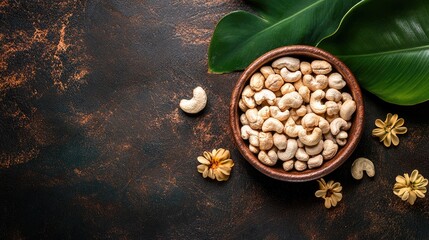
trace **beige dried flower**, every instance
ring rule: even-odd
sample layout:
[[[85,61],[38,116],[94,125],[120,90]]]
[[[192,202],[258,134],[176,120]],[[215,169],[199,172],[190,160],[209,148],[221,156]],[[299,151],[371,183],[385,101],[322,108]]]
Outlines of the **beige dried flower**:
[[[396,183],[394,184],[393,193],[399,197],[404,201],[406,201],[412,205],[413,205],[417,197],[424,198],[427,191],[426,187],[428,184],[428,179],[425,179],[422,175],[418,173],[418,170],[413,170],[410,177],[408,173],[404,173],[404,176],[398,175],[396,178]]]
[[[324,204],[326,208],[328,208],[335,207],[340,200],[341,202],[342,196],[342,187],[340,183],[339,182],[335,182],[332,180],[327,183],[325,181],[322,177],[320,180],[316,180],[318,181],[320,190],[315,191],[315,196],[318,197],[325,199],[325,203]]]
[[[203,156],[199,156],[197,159],[201,164],[197,166],[198,172],[201,173],[204,178],[208,177],[212,179],[215,179],[219,181],[225,181],[229,178],[231,170],[234,165],[233,161],[230,157],[230,151],[222,148],[217,149],[213,149],[211,153],[207,151],[204,151]]]
[[[398,115],[396,114],[392,115],[391,113],[388,113],[384,122],[380,119],[375,119],[375,124],[377,127],[372,131],[372,135],[379,138],[381,143],[382,142],[386,147],[390,147],[391,143],[396,146],[399,144],[399,139],[397,135],[398,134],[404,134],[407,132],[407,128],[403,126],[404,122],[404,121],[403,117],[398,119]]]

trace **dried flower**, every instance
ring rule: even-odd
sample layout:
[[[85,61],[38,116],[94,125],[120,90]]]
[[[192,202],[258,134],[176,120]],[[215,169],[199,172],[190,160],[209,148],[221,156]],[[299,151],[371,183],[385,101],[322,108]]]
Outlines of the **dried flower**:
[[[317,180],[319,184],[320,190],[315,191],[315,196],[318,197],[325,199],[325,203],[324,204],[326,208],[331,208],[331,206],[335,207],[340,200],[341,202],[342,196],[342,187],[340,183],[339,182],[335,182],[332,180],[327,183],[325,181],[322,177],[320,180]]]
[[[394,184],[393,193],[399,197],[404,201],[408,201],[412,205],[413,205],[417,197],[424,198],[427,191],[426,187],[428,184],[428,179],[425,179],[422,175],[418,173],[418,170],[413,170],[410,177],[407,172],[402,176],[398,175],[396,178],[396,183]]]
[[[204,178],[208,177],[212,179],[215,179],[219,181],[227,181],[230,175],[230,172],[234,164],[232,159],[230,159],[230,154],[229,150],[221,149],[213,149],[211,153],[207,151],[204,151],[203,156],[199,156],[197,159],[201,164],[197,166],[198,172],[201,173]]]
[[[376,137],[379,137],[381,143],[382,142],[386,147],[390,147],[391,143],[396,146],[399,144],[399,139],[396,134],[404,134],[407,132],[407,128],[403,126],[401,126],[405,123],[403,118],[398,119],[398,115],[396,114],[392,115],[391,113],[388,113],[385,121],[384,122],[380,119],[375,119],[375,124],[377,127],[372,131],[372,135]]]

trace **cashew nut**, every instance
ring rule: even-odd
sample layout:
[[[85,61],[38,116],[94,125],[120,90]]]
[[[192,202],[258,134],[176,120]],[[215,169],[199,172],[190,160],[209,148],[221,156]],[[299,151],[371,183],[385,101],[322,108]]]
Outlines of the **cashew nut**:
[[[259,135],[259,146],[260,150],[270,150],[272,148],[273,144],[273,138],[272,133],[268,132],[259,132],[258,137]]]
[[[313,77],[313,75],[306,74],[302,79],[304,85],[308,87],[311,91],[321,90],[325,89],[328,85],[328,78],[324,75],[316,75],[316,77]]]
[[[311,169],[316,168],[321,166],[323,162],[323,158],[322,155],[317,155],[317,156],[310,158],[307,162],[308,168]]]
[[[253,96],[255,93],[249,85],[248,85],[243,89],[242,94],[242,96],[247,97],[253,97]]]
[[[297,137],[300,131],[305,129],[300,125],[296,125],[295,120],[294,122],[293,118],[289,117],[285,124],[284,132],[285,132],[287,136],[292,137]]]
[[[262,120],[265,120],[269,118],[270,116],[270,108],[267,106],[262,107],[258,112],[258,115],[264,119]]]
[[[354,179],[359,180],[363,178],[363,171],[367,172],[366,173],[369,177],[373,177],[375,174],[375,168],[373,162],[366,158],[360,157],[362,158],[357,158],[353,163],[351,169],[351,173]]]
[[[259,139],[258,135],[250,135],[249,138],[249,143],[254,146],[257,147],[259,146]]]
[[[301,86],[298,90],[298,92],[301,96],[302,97],[304,102],[307,103],[309,103],[310,99],[310,91],[308,87],[306,86]]]
[[[311,64],[308,62],[303,61],[303,62],[300,63],[300,71],[301,71],[303,75],[310,74],[312,73]]]
[[[306,115],[307,111],[307,108],[303,105],[302,105],[297,109],[295,109],[296,114],[298,117],[302,117]]]
[[[319,89],[319,90],[314,91],[311,95],[310,100],[310,106],[313,112],[317,114],[322,114],[326,112],[326,105],[322,104],[321,100],[324,98],[325,94],[325,92],[324,91]]]
[[[348,100],[353,100],[353,98],[349,93],[345,92],[341,93],[342,97],[342,101],[344,102]]]
[[[302,148],[298,148],[298,149],[295,154],[295,158],[300,161],[304,161],[304,162],[308,161],[309,157],[309,154]]]
[[[290,71],[286,68],[282,68],[280,72],[281,77],[282,77],[285,82],[295,82],[301,79],[302,75],[303,74],[299,71]]]
[[[256,104],[260,104],[264,101],[266,101],[271,105],[273,105],[274,102],[273,102],[276,98],[275,93],[268,89],[263,89],[260,91],[255,93],[254,98]]]
[[[333,101],[327,101],[325,102],[326,108],[326,114],[331,116],[334,115],[338,114],[340,110],[340,109],[337,103]]]
[[[247,118],[244,113],[240,115],[240,121],[242,125],[248,125],[249,123],[247,119]]]
[[[307,146],[306,145],[305,150],[310,156],[314,156],[322,152],[323,150],[324,145],[324,141],[322,140],[321,140],[316,144],[318,145],[312,146]]]
[[[318,127],[321,129],[323,134],[329,133],[330,131],[330,124],[325,118],[321,117],[319,119],[319,123]]]
[[[329,78],[328,76],[329,87],[331,88],[338,89],[338,90],[343,88],[346,84],[346,83],[343,79],[342,75],[338,73],[335,72],[335,73],[330,74]]]
[[[277,59],[273,62],[271,66],[274,68],[279,69],[281,69],[285,67],[289,69],[291,71],[295,71],[299,70],[300,64],[300,60],[296,58],[290,57],[284,57]]]
[[[275,73],[271,66],[264,66],[260,68],[260,72],[262,73],[265,78],[266,78],[271,74],[275,74]]]
[[[277,162],[277,155],[275,155],[269,154],[270,152],[267,153],[266,151],[260,151],[258,155],[258,159],[264,164],[268,166],[274,166]],[[275,152],[273,153],[275,154]]]
[[[240,109],[244,112],[245,112],[249,109],[248,108],[244,103],[243,99],[240,99],[238,104]]]
[[[340,118],[335,118],[330,124],[331,132],[334,136],[338,134],[341,130],[345,130],[347,127],[347,123],[344,119]]]
[[[328,88],[330,89],[326,90],[325,98],[330,101],[338,102],[342,99],[342,95],[341,92],[336,89],[332,88]]]
[[[338,145],[331,140],[325,140],[323,144],[323,150],[322,155],[324,160],[328,160],[333,158],[336,154],[338,150]]]
[[[348,133],[344,131],[340,131],[336,137],[336,142],[339,146],[343,146],[347,143]]]
[[[283,112],[276,106],[271,106],[269,107],[270,115],[280,121],[286,121],[284,120],[288,119],[289,115],[290,114],[288,110],[286,110]]]
[[[270,74],[265,81],[265,87],[270,90],[274,92],[280,89],[284,83],[282,76],[281,76],[277,74]]]
[[[293,92],[295,91],[295,87],[290,83],[286,83],[281,87],[281,91],[282,95],[284,95],[288,93]]]
[[[269,117],[271,118],[266,119],[262,126],[262,131],[266,132],[270,131],[274,131],[278,133],[282,133],[284,129],[284,125],[278,120],[275,118]]]
[[[250,84],[249,84],[251,88],[255,91],[261,91],[264,86],[265,79],[263,75],[260,73],[254,73],[251,78],[250,80]]]
[[[297,108],[301,106],[303,101],[302,97],[295,91],[294,92],[288,93],[283,96],[279,101],[277,104],[280,109],[284,110],[288,108],[288,107]]]
[[[355,101],[351,100],[346,100],[341,106],[340,110],[340,114],[341,118],[342,118],[347,121],[351,119],[352,116],[356,109],[356,105]]]
[[[248,125],[243,125],[241,128],[241,137],[245,140],[250,139],[248,138],[252,135],[258,136],[259,132],[253,129]]]
[[[249,149],[252,153],[257,154],[258,154],[260,150],[259,149],[259,148],[254,146],[250,144],[249,147]]]
[[[327,74],[331,72],[332,68],[331,64],[326,61],[322,60],[313,60],[311,64],[312,71],[316,74]]]
[[[286,135],[277,133],[274,133],[273,138],[273,142],[275,147],[276,146],[279,150],[283,150],[286,149],[287,145],[287,139]]]
[[[249,124],[251,128],[256,130],[257,129],[261,129],[262,125],[264,121],[262,117],[258,115],[258,110],[255,108],[251,109],[248,109],[245,113],[246,117],[248,120]]]
[[[256,104],[254,98],[250,97],[242,96],[243,103],[244,103],[246,107],[252,109],[256,107]]]
[[[297,143],[298,142],[294,139],[288,139],[287,142],[287,146],[285,150],[279,150],[277,153],[279,159],[283,161],[286,161],[292,159],[295,155],[298,148]]]
[[[188,100],[186,99],[182,99],[179,104],[180,108],[186,113],[195,114],[203,110],[206,105],[207,101],[207,96],[203,88],[201,87],[196,87],[193,91],[193,96],[192,98]]]
[[[294,160],[287,160],[289,161],[285,161],[283,164],[283,168],[285,171],[289,171],[293,169],[294,167]]]
[[[293,83],[294,87],[296,88],[294,89],[300,89],[303,85],[304,87],[302,79],[299,80]]]
[[[303,116],[301,120],[301,124],[305,130],[309,131],[313,130],[313,128],[319,125],[319,119],[321,119],[322,118],[313,113],[309,113],[304,116]]]
[[[312,133],[307,135],[307,131],[304,129],[299,131],[298,135],[299,139],[304,145],[309,146],[313,146],[319,143],[319,142],[322,138],[322,132],[320,128],[317,127],[313,129]]]
[[[303,170],[307,169],[307,163],[305,162],[299,161],[295,161],[294,166],[294,168],[298,171],[305,171]]]

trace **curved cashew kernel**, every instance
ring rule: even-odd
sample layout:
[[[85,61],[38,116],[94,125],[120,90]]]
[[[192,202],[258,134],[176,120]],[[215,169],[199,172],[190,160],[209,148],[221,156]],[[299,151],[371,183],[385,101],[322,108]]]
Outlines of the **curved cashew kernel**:
[[[310,101],[310,106],[313,112],[314,112],[317,114],[322,114],[326,112],[326,105],[322,104],[321,100],[324,98],[325,94],[326,93],[322,90],[316,90],[311,94]]]
[[[343,146],[347,143],[348,133],[344,131],[341,131],[336,137],[336,142],[339,146]]]
[[[290,83],[286,83],[281,87],[281,91],[282,95],[284,95],[288,93],[293,92],[295,91],[295,87]]]
[[[330,124],[331,132],[334,136],[338,134],[339,134],[340,131],[345,129],[346,127],[347,129],[347,123],[344,119],[340,118],[335,118]]]
[[[294,166],[294,168],[298,171],[305,171],[303,170],[307,169],[307,163],[305,162],[299,161],[295,161]]]
[[[316,75],[316,77],[314,77],[311,75],[307,74],[302,78],[303,84],[304,85],[308,87],[311,91],[321,90],[325,89],[328,85],[328,78],[324,75]]]
[[[301,71],[303,75],[310,74],[312,73],[311,64],[308,62],[303,61],[303,62],[300,63],[300,71]]]
[[[267,89],[263,89],[260,91],[255,93],[254,98],[254,99],[258,105],[262,103],[263,101],[267,101],[270,105],[273,105],[273,101],[276,99],[276,95],[271,90]]]
[[[281,69],[285,67],[289,69],[291,71],[295,71],[299,70],[300,64],[300,60],[296,58],[290,57],[281,57],[283,58],[279,58],[274,61],[271,66],[274,68],[279,69]]]
[[[249,109],[248,108],[245,104],[243,100],[244,99],[240,99],[238,104],[240,109],[244,112],[245,112]]]
[[[242,96],[247,97],[253,97],[253,96],[255,93],[249,85],[248,85],[243,89],[242,94]]]
[[[258,115],[264,119],[262,120],[265,120],[269,118],[270,116],[270,110],[269,106],[265,106],[263,107],[258,111]]]
[[[284,121],[289,118],[289,114],[290,114],[288,110],[286,110],[283,112],[276,106],[271,106],[269,107],[270,113],[270,115],[280,121]]]
[[[180,108],[186,113],[195,114],[203,110],[206,105],[207,101],[207,96],[203,88],[199,87],[196,87],[193,91],[193,96],[192,98],[188,100],[186,99],[182,99],[179,104]]]
[[[258,155],[258,159],[264,164],[268,166],[274,166],[277,162],[277,156],[274,158],[270,157],[265,151],[260,151]]]
[[[335,72],[335,73],[330,74],[329,78],[328,76],[329,87],[331,88],[338,89],[338,90],[343,88],[346,84],[346,83],[343,79],[342,75],[338,73]]]
[[[305,129],[309,131],[313,130],[313,128],[318,126],[319,124],[319,120],[322,118],[317,115],[313,113],[309,113],[304,116],[303,116],[301,120],[301,124],[303,127]]]
[[[248,125],[249,124],[249,120],[248,122],[247,118],[244,113],[240,115],[240,121],[242,125]]]
[[[337,144],[331,140],[325,140],[323,144],[323,151],[322,153],[323,159],[328,160],[333,158],[336,154],[339,148]]]
[[[341,105],[340,112],[340,117],[347,121],[351,119],[352,116],[356,109],[356,105],[355,101],[351,100],[347,100]]]
[[[270,150],[272,148],[273,144],[273,137],[271,133],[269,132],[259,132],[258,137],[259,135],[259,146],[260,150]]]
[[[301,79],[302,75],[303,74],[299,71],[290,71],[286,68],[282,68],[280,72],[281,77],[282,77],[285,82],[295,82]]]
[[[317,155],[317,156],[310,158],[307,163],[309,169],[311,169],[319,167],[323,164],[323,159],[322,155]]]
[[[282,76],[281,76],[277,74],[270,74],[265,81],[265,87],[270,90],[274,92],[280,89],[284,83]]]
[[[307,111],[307,109],[305,105],[301,105],[298,109],[295,109],[296,115],[300,117],[302,117],[306,115]]]
[[[342,97],[342,101],[344,102],[348,100],[353,100],[353,98],[349,93],[345,92],[341,93]]]
[[[248,120],[249,124],[251,128],[256,130],[257,129],[261,129],[262,125],[264,121],[262,117],[258,115],[258,110],[255,108],[251,109],[248,109],[245,114]]]
[[[272,67],[270,66],[264,66],[260,68],[260,72],[262,73],[265,78],[267,78],[270,74],[274,74],[275,73]]]
[[[285,161],[283,164],[283,168],[285,171],[289,171],[293,169],[294,167],[294,160],[287,160],[289,161]]]
[[[297,143],[298,142],[294,139],[288,139],[287,142],[287,146],[285,150],[279,150],[277,153],[279,159],[283,161],[286,161],[292,159],[295,155],[298,148]]]
[[[302,79],[298,80],[298,81],[293,83],[293,84],[295,88],[295,89],[299,89],[303,86],[304,86]]]
[[[322,60],[313,60],[311,64],[312,71],[316,74],[327,74],[331,72],[332,71],[332,67],[331,64],[326,61]]]
[[[249,143],[254,146],[257,147],[259,146],[259,139],[258,135],[250,135],[249,138]]]
[[[314,156],[322,152],[323,151],[324,141],[322,140],[320,140],[317,145],[313,146],[307,146],[306,145],[305,150],[310,156]]]
[[[256,107],[256,105],[255,100],[251,97],[242,96],[243,103],[249,108],[252,109]]]
[[[310,91],[308,87],[306,86],[301,86],[298,90],[298,92],[301,96],[302,97],[304,102],[307,103],[309,103],[310,99]]]
[[[338,102],[342,99],[342,95],[341,92],[336,89],[332,88],[330,88],[326,91],[325,98],[330,101]]]
[[[298,92],[294,91],[295,92],[288,93],[283,96],[277,103],[279,108],[283,110],[287,109],[288,107],[297,108],[301,106],[303,101],[302,97],[300,96]]]
[[[330,124],[327,120],[322,117],[319,118],[319,123],[318,127],[321,129],[323,134],[329,133],[330,131]]]
[[[309,156],[306,151],[302,148],[298,148],[298,149],[295,154],[295,158],[300,161],[304,161],[305,162],[309,160]]]
[[[259,148],[254,146],[250,144],[249,147],[249,149],[252,153],[257,154],[258,154],[260,150],[259,149]]]
[[[264,87],[265,77],[260,73],[254,73],[250,79],[250,83],[249,84],[251,89],[255,91],[260,91]]]
[[[333,101],[326,101],[325,104],[327,108],[326,110],[326,114],[331,116],[334,115],[338,114],[340,110],[340,109],[337,103]]]
[[[258,136],[259,132],[253,129],[248,125],[243,125],[241,128],[241,137],[245,140],[249,139],[249,137],[253,135]]]
[[[273,137],[273,141],[275,148],[276,146],[279,150],[283,150],[286,149],[287,145],[287,139],[286,135],[277,133],[274,133]]]
[[[299,139],[304,145],[309,146],[313,146],[319,143],[319,142],[322,138],[322,132],[320,128],[316,127],[317,128],[314,128],[311,134],[307,135],[307,131],[304,129],[299,131],[298,135]]]
[[[300,125],[296,125],[295,120],[294,122],[293,118],[289,117],[285,124],[284,132],[290,137],[297,137],[300,131],[305,129]]]
[[[363,172],[364,170],[369,177],[373,177],[375,174],[375,168],[373,163],[369,159],[361,157],[362,158],[357,158],[353,163],[351,169],[351,173],[353,178],[357,180],[359,180],[363,178]]]
[[[266,132],[273,131],[277,132],[278,133],[282,133],[284,129],[284,125],[278,120],[275,118],[269,117],[271,118],[266,119],[262,126],[262,131]]]

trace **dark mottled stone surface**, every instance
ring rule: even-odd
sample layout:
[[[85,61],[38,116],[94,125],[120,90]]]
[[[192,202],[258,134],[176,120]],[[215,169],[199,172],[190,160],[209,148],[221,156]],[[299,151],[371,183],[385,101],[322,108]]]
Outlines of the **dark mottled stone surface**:
[[[418,199],[412,207],[391,193],[396,175],[418,169],[425,177],[429,175],[427,103],[411,107],[400,107],[388,104],[365,92],[366,114],[364,136],[350,160],[324,179],[342,182],[344,198],[335,209],[324,209],[322,200],[313,196],[318,187],[316,182],[288,183],[271,179],[258,172],[240,156],[233,144],[228,125],[228,110],[231,90],[240,73],[217,75],[207,74],[207,48],[215,25],[222,16],[231,11],[249,7],[241,1],[204,1],[200,0],[140,1],[135,0],[51,1],[0,0],[0,239],[303,239],[427,239],[429,235],[429,198]],[[235,164],[230,181],[222,183],[203,179],[196,170],[196,157],[204,151],[219,147],[230,148]],[[397,113],[404,118],[409,130],[398,147],[385,148],[370,135],[375,118],[384,118],[387,112]],[[201,114],[190,116],[178,110],[179,99],[190,97],[191,89],[198,85],[204,86],[209,96],[209,104]],[[349,173],[352,160],[362,155],[374,161],[377,173],[373,179],[354,180]]]

